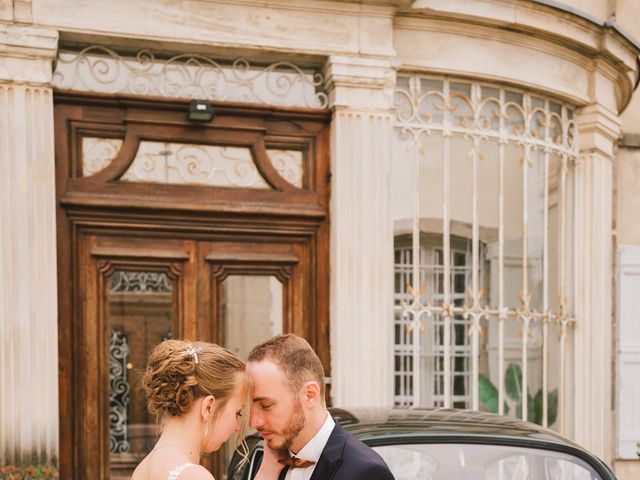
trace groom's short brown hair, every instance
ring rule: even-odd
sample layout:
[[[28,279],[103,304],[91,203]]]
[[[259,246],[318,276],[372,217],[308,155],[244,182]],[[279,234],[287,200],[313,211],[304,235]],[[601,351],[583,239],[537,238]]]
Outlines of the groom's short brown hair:
[[[253,348],[248,357],[248,362],[259,362],[263,360],[271,360],[281,369],[289,383],[293,392],[297,394],[304,383],[311,380],[317,382],[320,387],[321,398],[324,399],[325,393],[324,371],[318,356],[306,340],[293,334],[277,335]]]

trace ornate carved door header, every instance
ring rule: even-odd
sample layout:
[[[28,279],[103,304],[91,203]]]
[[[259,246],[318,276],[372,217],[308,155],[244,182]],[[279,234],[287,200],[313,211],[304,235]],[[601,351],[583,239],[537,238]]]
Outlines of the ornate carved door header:
[[[69,139],[56,145],[59,159],[69,159],[68,174],[59,179],[61,204],[69,207],[87,204],[112,208],[147,208],[195,211],[280,214],[319,218],[325,216],[328,206],[328,156],[329,116],[326,112],[310,111],[282,112],[269,107],[231,106],[227,104],[214,104],[215,116],[211,124],[195,125],[186,119],[188,102],[145,101],[123,97],[113,98],[91,95],[58,93],[55,98],[57,131],[68,127]],[[152,207],[148,200],[150,196],[154,199]]]

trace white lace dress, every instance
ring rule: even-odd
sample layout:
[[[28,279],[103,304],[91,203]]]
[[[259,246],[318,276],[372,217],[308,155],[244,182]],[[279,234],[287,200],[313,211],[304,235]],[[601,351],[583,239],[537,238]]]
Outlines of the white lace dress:
[[[178,478],[185,469],[194,466],[198,466],[195,464],[188,463],[181,466],[177,467],[169,472],[168,476],[168,480],[177,480]]]

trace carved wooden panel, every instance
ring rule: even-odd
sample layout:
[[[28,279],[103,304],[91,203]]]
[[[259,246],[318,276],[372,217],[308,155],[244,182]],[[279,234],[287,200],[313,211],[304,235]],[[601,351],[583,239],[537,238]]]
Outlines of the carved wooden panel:
[[[330,368],[328,331],[329,249],[329,114],[325,111],[217,104],[213,123],[193,125],[186,120],[188,102],[56,93],[55,108],[58,226],[60,381],[60,478],[73,479],[126,478],[149,442],[148,419],[130,406],[142,400],[131,390],[114,395],[113,378],[117,372],[121,381],[135,381],[134,369],[143,362],[131,327],[156,314],[161,323],[149,331],[154,343],[169,336],[225,343],[222,306],[230,287],[229,278],[272,278],[281,304],[281,329],[305,336],[317,350],[328,372]],[[259,189],[238,185],[175,184],[122,181],[145,141],[165,145],[200,145],[207,149],[230,148],[245,150],[267,188]],[[223,453],[204,462],[217,478],[224,476]],[[126,419],[130,427],[125,436],[121,430],[123,408],[116,403],[127,404]],[[92,160],[85,163],[87,152],[92,152]],[[121,350],[110,350],[110,340]],[[114,452],[113,441],[123,450]]]

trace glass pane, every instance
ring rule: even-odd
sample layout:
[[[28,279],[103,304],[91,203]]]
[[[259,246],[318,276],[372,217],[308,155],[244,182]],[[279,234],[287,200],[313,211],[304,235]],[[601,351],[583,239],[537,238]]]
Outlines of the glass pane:
[[[457,478],[465,479],[506,480],[528,480],[534,478],[578,480],[601,480],[601,476],[588,464],[579,458],[563,453],[548,450],[496,445],[453,444],[439,443],[426,443],[422,444],[403,444],[379,446],[373,447],[383,458],[397,480],[429,480]]]
[[[82,137],[82,176],[86,177],[91,176],[103,170],[112,163],[118,154],[124,140],[113,138]]]
[[[273,166],[280,176],[289,183],[299,188],[303,188],[304,170],[303,151],[271,149],[267,149],[267,154]]]
[[[246,359],[252,348],[271,337],[283,333],[283,285],[275,276],[246,275],[233,275],[226,278],[222,284],[222,314],[224,345],[242,359]],[[222,456],[224,465],[228,465],[233,453],[233,446],[236,442],[235,433],[229,441],[225,443]]]
[[[226,278],[222,284],[223,329],[226,347],[241,358],[246,359],[252,348],[268,338],[282,333],[283,317],[283,285],[275,276],[241,275],[233,275]]]
[[[152,449],[156,439],[156,418],[147,412],[145,396],[139,384],[149,356],[156,345],[172,336],[172,326],[177,313],[173,292],[173,282],[165,272],[151,271],[116,270],[108,279],[107,303],[106,307],[108,339],[109,385],[109,421],[110,427],[111,479],[129,479],[138,462]]]
[[[126,182],[133,182],[184,185],[201,185],[258,189],[271,189],[260,173],[254,162],[250,149],[245,147],[218,146],[147,141],[141,141],[134,161],[119,180]]]

